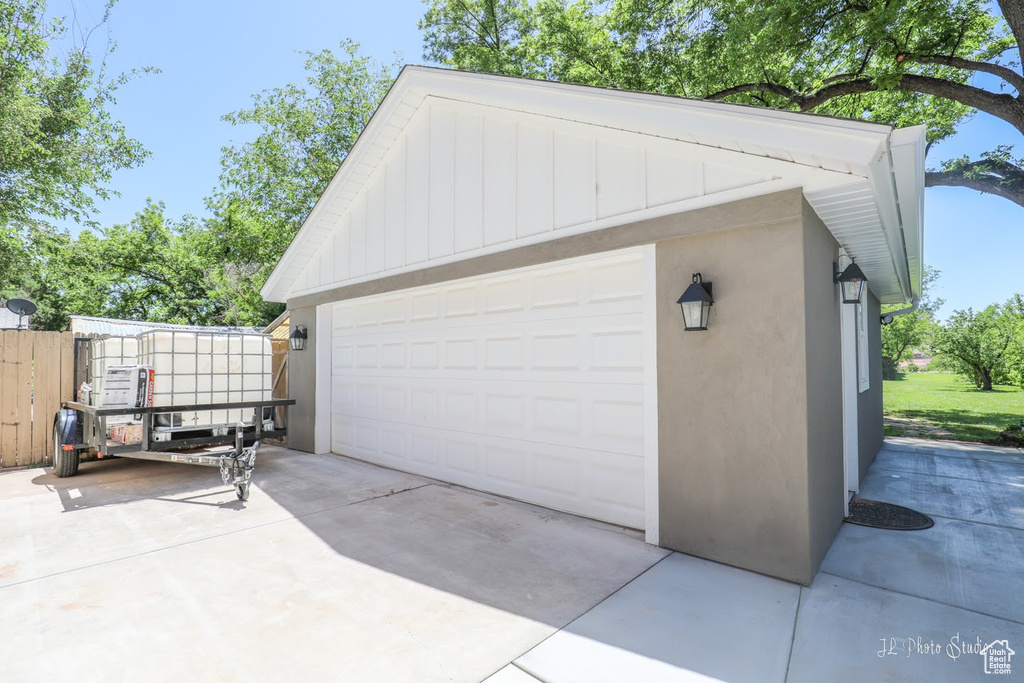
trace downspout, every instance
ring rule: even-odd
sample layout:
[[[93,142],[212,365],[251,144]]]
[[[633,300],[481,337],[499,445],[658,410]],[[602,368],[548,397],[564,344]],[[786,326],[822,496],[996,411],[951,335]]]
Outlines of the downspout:
[[[920,304],[920,297],[916,297],[912,300],[912,304],[910,307],[886,313],[881,316],[880,321],[883,326],[892,323],[894,318],[901,315],[912,313],[918,309]]]

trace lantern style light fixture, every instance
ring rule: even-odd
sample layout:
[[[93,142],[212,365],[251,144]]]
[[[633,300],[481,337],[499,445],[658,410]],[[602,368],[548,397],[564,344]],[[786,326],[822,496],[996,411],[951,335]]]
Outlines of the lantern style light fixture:
[[[851,258],[851,263],[840,274],[838,262],[834,262],[834,283],[839,283],[841,287],[843,304],[855,304],[860,303],[864,287],[867,281],[866,277],[862,270],[856,265],[855,260]]]
[[[306,327],[298,324],[289,337],[290,347],[292,351],[300,351],[304,350],[306,341],[308,337]]]
[[[708,329],[709,311],[714,302],[712,295],[712,282],[703,282],[701,273],[693,273],[691,283],[677,301],[680,306],[684,322],[684,330],[689,331],[704,331]]]

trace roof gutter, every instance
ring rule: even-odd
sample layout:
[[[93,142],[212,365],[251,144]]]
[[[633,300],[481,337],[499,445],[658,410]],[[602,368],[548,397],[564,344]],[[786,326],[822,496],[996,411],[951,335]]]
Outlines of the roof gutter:
[[[921,300],[919,297],[914,298],[910,307],[886,313],[881,316],[880,321],[883,326],[893,323],[895,317],[912,313],[918,310]]]

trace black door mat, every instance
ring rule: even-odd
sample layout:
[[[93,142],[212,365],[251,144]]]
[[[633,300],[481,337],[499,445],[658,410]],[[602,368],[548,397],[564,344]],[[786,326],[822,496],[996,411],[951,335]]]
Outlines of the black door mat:
[[[935,522],[927,515],[905,507],[888,503],[872,500],[855,498],[849,502],[849,515],[844,521],[854,524],[875,528],[895,530],[921,530],[931,528]]]

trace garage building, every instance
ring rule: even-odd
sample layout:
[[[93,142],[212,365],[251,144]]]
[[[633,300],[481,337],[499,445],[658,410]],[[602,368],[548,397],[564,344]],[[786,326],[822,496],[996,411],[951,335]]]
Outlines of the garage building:
[[[265,299],[287,303],[292,327],[306,333],[306,344],[289,358],[290,446],[304,451],[331,452],[639,530],[651,543],[798,582],[809,583],[843,518],[847,502],[882,443],[879,304],[912,301],[921,289],[924,128],[896,130],[879,124],[639,93],[419,67],[405,67],[263,288]],[[686,331],[677,301],[699,272],[714,297],[706,330]],[[854,259],[868,280],[858,304],[844,304],[834,276]]]

